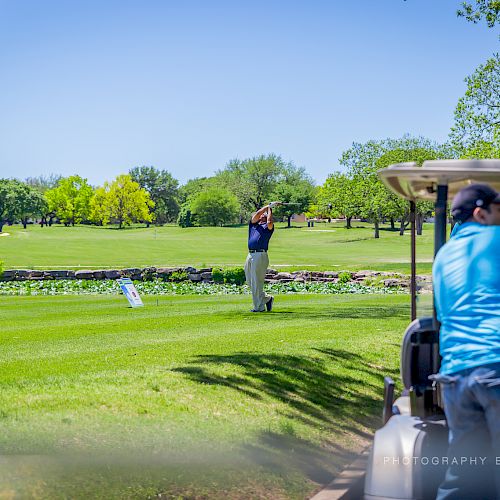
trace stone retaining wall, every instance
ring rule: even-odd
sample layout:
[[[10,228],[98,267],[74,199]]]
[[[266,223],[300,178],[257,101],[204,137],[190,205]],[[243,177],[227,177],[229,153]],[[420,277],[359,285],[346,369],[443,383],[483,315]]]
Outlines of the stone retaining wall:
[[[163,268],[148,267],[144,268],[109,269],[99,270],[6,270],[0,280],[5,281],[76,279],[91,280],[116,279],[125,277],[140,281],[148,281],[156,279],[161,279],[167,281],[176,281],[176,276],[172,277],[172,273],[186,273],[188,281],[197,282],[213,282],[212,275],[212,268],[205,268],[197,269],[193,267],[175,267]],[[349,273],[351,277],[350,281],[356,283],[363,283],[375,280],[380,284],[387,287],[409,287],[409,277],[401,274],[366,270],[354,272],[344,271],[308,271],[304,270],[292,272],[282,272],[272,269],[267,269],[266,282],[271,283],[302,282],[338,282],[339,274]],[[417,276],[419,289],[431,289],[432,285],[429,276]]]

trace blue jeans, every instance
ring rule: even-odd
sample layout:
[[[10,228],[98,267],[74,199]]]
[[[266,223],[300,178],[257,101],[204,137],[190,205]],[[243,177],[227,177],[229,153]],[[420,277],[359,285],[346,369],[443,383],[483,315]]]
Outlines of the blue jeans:
[[[440,382],[443,392],[445,411],[450,432],[449,437],[448,468],[445,478],[438,491],[437,500],[462,499],[487,500],[500,498],[500,362],[462,371],[449,376],[439,375],[435,378]]]

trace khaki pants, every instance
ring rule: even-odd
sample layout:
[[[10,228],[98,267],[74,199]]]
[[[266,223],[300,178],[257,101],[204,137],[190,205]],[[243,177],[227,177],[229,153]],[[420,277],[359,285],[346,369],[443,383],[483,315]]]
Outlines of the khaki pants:
[[[253,307],[255,311],[265,311],[265,304],[270,300],[271,296],[265,294],[263,289],[267,270],[269,264],[269,260],[267,252],[255,252],[248,254],[245,264],[245,274],[247,283],[251,289],[253,301]]]

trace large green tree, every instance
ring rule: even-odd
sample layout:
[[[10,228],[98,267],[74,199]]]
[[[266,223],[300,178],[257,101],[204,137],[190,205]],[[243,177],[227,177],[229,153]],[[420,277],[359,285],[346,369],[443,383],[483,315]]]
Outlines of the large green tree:
[[[457,148],[462,151],[472,146],[478,142],[493,142],[500,132],[500,55],[496,54],[476,69],[473,74],[466,78],[467,88],[464,96],[459,99],[454,115],[455,121],[450,134],[452,141]]]
[[[27,229],[28,220],[31,218],[35,218],[39,216],[43,216],[46,212],[47,203],[42,193],[38,190],[24,183],[19,183],[16,192],[16,208],[15,213],[23,225],[24,229]]]
[[[375,163],[384,153],[395,146],[394,142],[390,139],[386,139],[381,141],[371,140],[365,143],[353,143],[352,147],[343,153],[339,163],[347,169],[347,173],[356,185],[357,187],[359,198],[362,202],[359,208],[359,215],[374,222],[374,237],[379,239],[379,226],[382,216],[384,188],[377,177]]]
[[[76,224],[89,219],[91,210],[90,203],[93,196],[93,190],[87,180],[77,175],[74,175],[69,177],[60,179],[58,183],[57,187],[48,190],[44,193],[48,203],[48,210],[56,213],[58,218],[67,226]]]
[[[192,212],[195,214],[200,225],[218,226],[222,226],[230,223],[234,223],[238,216],[238,210],[239,206],[237,198],[233,194],[227,190],[215,187],[200,193],[194,198],[191,204]]]
[[[153,219],[152,211],[154,207],[154,203],[150,198],[149,193],[144,189],[140,187],[138,183],[133,181],[130,175],[124,174],[118,176],[111,184],[105,183],[102,191],[98,191],[99,202],[94,202],[94,219],[100,218],[101,222],[104,224],[110,221],[117,222],[120,229],[125,225],[129,225],[133,222],[140,222],[151,223]]]
[[[0,233],[6,221],[10,223],[20,220],[26,230],[29,218],[35,218],[43,213],[45,206],[45,201],[43,195],[38,191],[25,183],[15,179],[0,179]]]
[[[101,226],[108,224],[110,219],[110,209],[109,188],[109,184],[105,182],[105,186],[99,187],[95,190],[94,195],[91,201],[90,219],[92,223]]]
[[[385,218],[394,218],[398,211],[398,205],[392,202],[390,194],[378,177],[377,171],[383,166],[377,167],[377,163],[383,156],[392,151],[401,150],[390,159],[399,162],[403,159],[407,161],[421,161],[438,158],[445,157],[448,151],[433,141],[420,137],[412,137],[407,134],[398,139],[371,140],[365,143],[354,143],[351,148],[343,153],[340,162],[347,170],[347,174],[357,183],[359,196],[363,202],[360,208],[360,215],[373,221],[375,238],[379,238],[379,224]],[[409,153],[403,155],[401,151]],[[420,155],[422,151],[427,153]]]
[[[276,207],[273,211],[274,215],[279,218],[283,216],[287,218],[288,227],[291,227],[291,219],[294,214],[300,214],[307,211],[314,200],[315,194],[315,188],[313,180],[306,172],[304,168],[296,167],[292,165],[288,165],[284,167],[281,179],[276,185],[270,196],[274,201],[278,201],[290,204]]]
[[[10,179],[0,179],[0,232],[2,232],[4,224],[8,221],[12,222],[15,220],[17,211],[17,195],[20,183],[18,180]]]
[[[214,177],[203,177],[201,178],[196,178],[188,180],[186,183],[179,188],[179,195],[180,209],[177,221],[181,227],[189,227],[199,225],[196,214],[192,211],[192,203],[199,194],[220,185],[220,182],[216,181]]]
[[[159,170],[151,166],[144,166],[131,169],[129,173],[133,181],[136,182],[149,193],[151,200],[155,203],[153,211],[155,223],[162,224],[175,221],[179,212],[179,182],[167,170]]]
[[[363,201],[361,198],[361,192],[357,180],[350,176],[340,172],[335,172],[330,174],[321,188],[318,195],[318,203],[321,212],[329,215],[329,217],[344,217],[346,221],[346,228],[351,229],[351,219],[360,214]]]
[[[415,162],[419,165],[423,165],[423,161],[437,159],[437,154],[436,150],[420,147],[407,149],[401,148],[394,149],[386,152],[376,161],[376,167],[377,171],[387,167],[392,164],[411,162]],[[397,219],[400,223],[400,235],[404,234],[405,229],[409,223],[410,209],[408,201],[398,196],[386,187],[381,200],[384,206],[383,213],[385,216]],[[423,218],[434,208],[431,203],[423,201],[416,202],[416,217],[417,233],[421,235],[423,226]]]
[[[42,213],[40,213],[40,224],[42,227],[47,226],[51,226],[54,218],[56,217],[56,213],[49,208],[49,204],[44,194],[49,190],[54,189],[62,178],[62,176],[57,174],[50,174],[46,176],[42,175],[37,177],[29,177],[25,179],[26,184],[42,193],[43,197]]]
[[[242,216],[246,217],[251,213],[265,205],[266,201],[269,201],[273,192],[277,187],[278,183],[283,180],[287,170],[293,168],[293,164],[285,162],[281,157],[274,154],[258,156],[243,160],[234,159],[229,162],[224,169],[217,172],[215,181],[230,191],[235,194],[240,204],[242,212]]]

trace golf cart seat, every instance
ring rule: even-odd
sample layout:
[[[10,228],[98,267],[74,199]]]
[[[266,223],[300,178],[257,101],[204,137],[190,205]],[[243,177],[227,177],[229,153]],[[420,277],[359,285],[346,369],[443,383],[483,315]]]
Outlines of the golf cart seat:
[[[438,341],[437,331],[433,327],[433,319],[429,317],[414,320],[405,331],[401,348],[400,372],[404,387],[409,390],[414,386],[419,386],[428,384],[428,376],[433,374],[433,355],[432,348]]]
[[[439,366],[439,340],[438,333],[435,328],[433,318],[428,317],[414,320],[405,331],[401,347],[400,372],[404,388],[402,394],[394,402],[394,382],[389,376],[384,379],[384,400],[383,425],[394,415],[410,415],[423,417],[442,413],[440,402],[435,386],[428,377],[438,372]]]
[[[417,319],[410,323],[404,334],[401,350],[400,371],[403,384],[405,388],[409,393],[411,414],[415,416],[423,417],[442,414],[439,393],[429,377],[439,371],[440,361],[438,332],[435,328],[433,318],[426,317]]]

